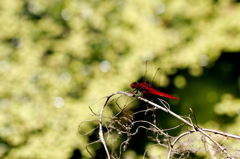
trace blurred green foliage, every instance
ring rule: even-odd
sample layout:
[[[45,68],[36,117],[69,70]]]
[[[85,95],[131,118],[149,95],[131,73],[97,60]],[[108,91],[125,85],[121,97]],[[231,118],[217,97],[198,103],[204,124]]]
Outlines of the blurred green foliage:
[[[224,58],[218,66],[214,65],[223,52],[240,52],[239,42],[240,36],[240,6],[237,1],[215,0],[190,1],[180,0],[176,1],[158,0],[143,1],[135,0],[122,1],[116,0],[109,1],[93,0],[74,0],[70,1],[58,0],[51,1],[37,0],[10,1],[5,0],[0,0],[0,80],[0,158],[69,158],[74,154],[81,158],[89,157],[85,149],[85,145],[89,139],[78,134],[78,125],[82,120],[90,119],[88,105],[100,98],[118,90],[129,90],[129,83],[138,80],[143,73],[144,61],[153,59],[153,63],[164,70],[162,75],[164,86],[180,97],[179,103],[172,103],[176,110],[184,114],[189,114],[189,107],[193,107],[202,124],[206,123],[211,128],[221,129],[230,133],[240,134],[240,130],[236,129],[240,122],[238,114],[240,106],[239,95],[239,87],[240,83],[239,72],[236,68],[240,65],[232,64],[231,59],[224,64]],[[232,124],[224,126],[218,121],[225,121],[224,116],[233,118]],[[216,67],[224,71],[215,73],[210,71]],[[221,81],[227,74],[228,78],[224,81],[217,84],[215,81]],[[236,76],[230,76],[234,70],[238,71]],[[223,75],[216,77],[218,73]],[[210,120],[216,120],[218,124]],[[206,78],[202,79],[203,74]]]

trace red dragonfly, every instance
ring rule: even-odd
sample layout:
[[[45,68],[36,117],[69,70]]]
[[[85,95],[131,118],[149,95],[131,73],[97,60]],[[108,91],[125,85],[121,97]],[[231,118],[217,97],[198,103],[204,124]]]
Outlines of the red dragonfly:
[[[138,82],[133,82],[130,86],[137,91],[139,91],[145,96],[151,95],[151,94],[165,97],[177,100],[179,99],[173,96],[159,91],[154,88],[153,85],[146,82],[142,82],[136,83]]]

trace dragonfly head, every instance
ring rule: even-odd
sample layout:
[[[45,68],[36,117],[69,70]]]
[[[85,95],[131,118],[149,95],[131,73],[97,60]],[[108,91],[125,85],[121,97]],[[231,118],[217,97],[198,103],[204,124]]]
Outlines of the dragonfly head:
[[[134,82],[129,86],[132,88],[136,88],[137,83],[135,82]]]

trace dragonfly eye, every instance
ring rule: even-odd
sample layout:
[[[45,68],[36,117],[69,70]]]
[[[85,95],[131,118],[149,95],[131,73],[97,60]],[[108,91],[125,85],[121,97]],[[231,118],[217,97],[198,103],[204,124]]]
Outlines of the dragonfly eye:
[[[135,88],[137,84],[138,83],[134,82],[130,85],[131,88]]]

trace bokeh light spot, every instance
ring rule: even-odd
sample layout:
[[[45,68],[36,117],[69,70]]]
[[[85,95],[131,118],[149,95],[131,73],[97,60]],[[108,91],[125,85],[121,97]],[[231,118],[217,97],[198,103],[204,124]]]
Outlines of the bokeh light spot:
[[[2,72],[6,72],[10,70],[10,65],[8,61],[4,60],[3,60],[1,61],[0,62],[0,71]]]
[[[201,76],[203,73],[203,68],[199,66],[197,67],[190,67],[188,71],[190,75],[194,76],[195,77]]]
[[[156,14],[160,15],[160,14],[164,13],[165,9],[165,5],[162,3],[161,3],[157,6],[156,13]]]
[[[212,91],[208,92],[207,96],[207,100],[212,103],[216,102],[218,99],[218,94],[216,92]]]
[[[181,89],[185,87],[187,82],[184,76],[180,75],[176,76],[174,80],[174,84],[177,88]]]
[[[70,20],[70,17],[68,9],[66,9],[66,8],[62,10],[61,15],[63,19],[67,21]]]
[[[54,101],[54,105],[55,107],[60,108],[64,106],[65,102],[63,98],[61,97],[56,97]]]
[[[110,70],[111,66],[110,62],[108,61],[102,61],[100,64],[100,70],[103,72],[108,72]]]
[[[72,78],[71,74],[67,72],[62,72],[64,73],[61,73],[60,77],[60,81],[64,83],[69,83],[70,82]]]
[[[163,87],[167,87],[169,85],[169,81],[170,82],[168,77],[167,76],[163,76],[161,77],[160,86]]]
[[[36,14],[40,12],[42,7],[40,5],[37,1],[31,0],[27,2],[29,3],[28,4],[27,8],[30,13]]]
[[[206,55],[201,55],[200,58],[200,66],[204,66],[203,67],[208,65],[209,60],[208,62],[208,56]]]

